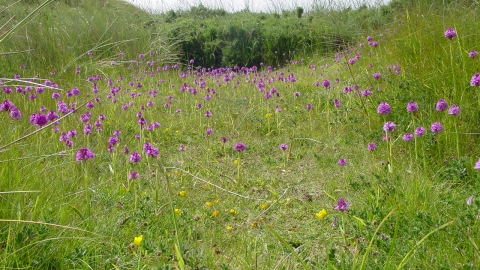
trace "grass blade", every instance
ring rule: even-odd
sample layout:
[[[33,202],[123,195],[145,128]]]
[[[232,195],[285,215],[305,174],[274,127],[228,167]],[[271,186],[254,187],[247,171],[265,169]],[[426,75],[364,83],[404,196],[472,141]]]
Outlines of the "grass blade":
[[[300,258],[300,257],[293,247],[282,237],[273,229],[270,226],[266,225],[266,227],[279,241],[283,243],[286,248],[293,254],[302,265],[304,269],[309,269],[302,258]]]
[[[23,19],[12,28],[4,34],[2,39],[0,39],[0,44],[2,43],[12,34],[20,27],[26,23],[27,23],[30,18],[34,15],[41,9],[50,3],[54,1],[52,0],[47,0],[35,9]]]
[[[403,268],[410,257],[413,253],[429,236],[438,231],[448,226],[449,226],[455,222],[455,220],[453,220],[451,221],[446,223],[435,229],[426,235],[419,241],[417,243],[404,257],[398,266],[397,269],[399,269]]]
[[[366,250],[361,264],[359,268],[360,269],[364,269],[365,265],[366,262],[370,251],[375,237],[377,234],[379,230],[385,222],[394,212],[398,207],[398,206],[393,209],[386,215],[378,226],[374,233]]]
[[[98,234],[91,231],[86,230],[79,228],[62,225],[51,223],[37,221],[21,220],[14,220],[0,219],[0,224],[1,222],[10,223],[21,223],[32,224],[50,226],[60,228],[77,231],[84,232],[95,235],[101,237],[103,237],[102,236]]]

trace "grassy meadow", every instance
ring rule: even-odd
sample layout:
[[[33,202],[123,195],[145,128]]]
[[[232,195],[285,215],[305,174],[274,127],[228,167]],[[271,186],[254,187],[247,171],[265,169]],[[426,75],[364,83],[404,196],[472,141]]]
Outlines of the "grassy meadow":
[[[0,265],[2,269],[465,269],[480,269],[480,170],[479,128],[480,112],[480,14],[478,1],[394,1],[388,6],[358,10],[324,10],[298,15],[298,10],[275,15],[243,12],[225,17],[232,26],[261,15],[258,32],[294,21],[315,31],[309,46],[295,51],[280,41],[274,46],[255,51],[246,43],[264,44],[269,35],[246,35],[244,45],[251,49],[244,60],[232,57],[241,39],[213,39],[224,30],[214,29],[215,19],[207,16],[209,41],[204,36],[193,41],[195,30],[178,39],[168,35],[198,19],[186,12],[151,15],[119,1],[52,1],[36,12],[42,1],[23,1],[10,6],[1,2],[0,71]],[[214,62],[205,48],[197,58],[182,51],[210,41],[224,58]],[[11,32],[7,31],[33,11],[28,22]],[[377,20],[366,22],[366,14],[378,14]],[[325,22],[325,28],[314,29],[314,22]],[[327,40],[321,33],[327,33],[335,39]]]

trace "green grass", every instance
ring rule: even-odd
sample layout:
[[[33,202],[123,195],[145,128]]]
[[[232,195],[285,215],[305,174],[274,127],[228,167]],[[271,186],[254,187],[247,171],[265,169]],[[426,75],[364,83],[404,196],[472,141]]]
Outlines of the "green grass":
[[[58,74],[74,71],[77,64],[84,68],[93,69],[103,61],[108,61],[121,51],[129,58],[138,56],[139,53],[144,53],[151,49],[155,49],[158,53],[158,58],[165,56],[160,46],[154,47],[152,33],[142,25],[151,18],[149,14],[120,1],[88,1],[52,1],[44,8],[35,14],[33,21],[17,31],[1,44],[0,50],[2,54],[1,75],[10,77],[12,71],[18,69],[22,65],[37,71],[39,76],[48,76],[50,71],[54,71]],[[2,13],[1,24],[7,23],[3,29],[7,29],[36,8],[37,4],[16,3]],[[90,50],[91,56],[86,55]],[[148,47],[152,44],[152,48]]]
[[[468,58],[469,50],[480,50],[478,39],[478,4],[450,5],[441,10],[422,2],[413,8],[395,10],[395,21],[367,34],[356,45],[338,54],[296,56],[284,66],[260,66],[256,69],[205,69],[162,61],[162,48],[150,47],[153,39],[141,39],[146,32],[131,30],[139,27],[132,23],[123,36],[111,37],[109,27],[118,28],[124,24],[101,21],[97,30],[103,38],[87,42],[77,52],[86,52],[107,43],[113,44],[92,57],[76,55],[43,63],[38,56],[25,63],[25,70],[17,67],[28,58],[22,54],[10,56],[3,72],[1,100],[10,100],[22,113],[21,120],[13,120],[7,111],[0,111],[2,129],[0,139],[0,262],[1,268],[66,269],[174,269],[386,269],[403,268],[438,269],[477,269],[479,252],[479,196],[478,172],[473,168],[480,155],[478,148],[478,87],[470,87],[470,79],[478,70],[479,58]],[[75,101],[77,109],[54,124],[41,129],[29,122],[30,115],[40,112],[40,106],[57,111],[57,101],[51,97],[56,90],[68,107]],[[462,112],[456,116],[434,110],[439,98],[460,106]],[[46,79],[58,84],[59,89],[46,88],[31,101],[28,96]],[[427,129],[426,135],[404,142],[401,137],[421,125]],[[87,146],[96,156],[81,162],[76,161],[77,150]],[[92,134],[84,134],[85,123],[79,120],[87,111],[91,111]],[[388,135],[391,141],[383,142],[385,121],[393,121],[398,128]],[[76,130],[71,147],[59,140],[61,133]],[[377,114],[379,102],[388,102],[393,110],[389,115]],[[158,157],[148,156],[143,149],[146,141],[159,150]],[[74,46],[47,40],[40,50],[48,51],[57,46]],[[115,149],[108,152],[109,139],[116,130],[120,131]],[[435,135],[429,130],[432,122],[441,122],[445,130]],[[443,36],[448,26],[455,28],[458,36],[450,40]],[[410,100],[418,102],[419,110],[409,114],[405,109]],[[350,204],[345,212],[335,209],[341,197]],[[105,117],[99,133],[94,123],[102,113]],[[16,87],[25,88],[32,84],[34,89],[26,94],[16,92]],[[127,51],[125,40],[143,40]],[[366,44],[367,35],[380,43],[376,48]],[[99,93],[93,93],[94,83],[88,79],[98,74],[101,80],[95,81]],[[139,162],[130,162],[133,151],[143,156]],[[245,152],[236,151],[234,146],[242,141],[246,146]],[[85,103],[96,97],[100,98],[89,110]],[[75,86],[81,91],[79,95],[67,96]],[[140,174],[138,180],[127,177],[133,170]],[[138,124],[140,111],[146,122],[143,128]],[[358,85],[358,89],[344,94],[344,88]],[[374,94],[366,97],[359,93],[369,88]],[[146,126],[155,122],[161,125],[149,131]],[[367,151],[368,143],[377,143],[374,151]],[[321,219],[316,216],[323,208],[328,213]],[[352,66],[347,62],[356,55],[360,56]],[[344,167],[337,163],[342,157],[348,162]],[[322,86],[324,80],[330,80],[329,90]],[[340,108],[334,107],[334,98],[341,102]],[[475,198],[472,204],[465,203],[472,194]],[[5,53],[10,43],[1,43]],[[262,79],[266,89],[258,91]],[[267,100],[264,94],[276,89]],[[378,80],[373,78],[374,72],[382,75]],[[10,80],[16,72],[21,79]],[[289,145],[286,150],[279,149],[281,144]],[[76,65],[81,67],[79,75],[75,73]],[[7,95],[5,86],[14,90]]]

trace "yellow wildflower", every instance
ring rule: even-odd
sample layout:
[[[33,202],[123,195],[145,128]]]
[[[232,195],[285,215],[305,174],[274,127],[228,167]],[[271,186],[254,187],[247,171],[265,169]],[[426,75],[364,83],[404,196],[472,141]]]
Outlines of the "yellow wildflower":
[[[237,165],[239,164],[239,161],[238,160],[234,160],[234,164]]]
[[[325,209],[323,209],[314,215],[318,216],[317,217],[317,218],[322,219],[327,215],[327,213]]]
[[[214,218],[218,216],[219,215],[219,211],[217,210],[216,210],[212,213],[212,217],[214,217]]]
[[[237,210],[233,209],[230,209],[229,211],[232,215],[236,215],[238,213]]]
[[[232,230],[232,226],[228,225],[226,227],[227,231],[231,231]]]
[[[185,196],[187,193],[187,191],[183,190],[179,192],[180,197],[181,196]]]
[[[136,246],[140,246],[141,243],[143,239],[143,235],[141,235],[137,237],[134,237],[134,245]]]
[[[175,214],[180,215],[182,214],[182,210],[181,210],[177,208],[175,208],[174,211]]]
[[[211,207],[212,206],[212,202],[208,201],[205,203],[206,206]]]
[[[267,202],[264,203],[260,205],[260,209],[263,210],[267,209],[269,207],[269,203]]]

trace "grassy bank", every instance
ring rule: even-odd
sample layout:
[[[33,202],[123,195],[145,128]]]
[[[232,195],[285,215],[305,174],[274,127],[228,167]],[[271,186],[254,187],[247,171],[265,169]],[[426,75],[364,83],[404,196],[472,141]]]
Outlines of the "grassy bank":
[[[88,1],[53,1],[44,8],[35,14],[28,24],[18,30],[8,39],[2,43],[0,48],[2,55],[1,71],[2,76],[13,76],[12,71],[23,65],[38,72],[36,75],[44,77],[49,75],[52,70],[59,74],[74,72],[76,65],[80,65],[93,71],[104,62],[109,62],[121,51],[129,58],[135,57],[140,53],[155,49],[159,52],[159,56],[166,57],[159,48],[151,48],[152,42],[152,33],[145,29],[144,22],[149,20],[150,15],[121,1]],[[36,8],[41,1],[19,1],[2,12],[2,23],[6,23],[2,30],[6,30],[17,23]]]

